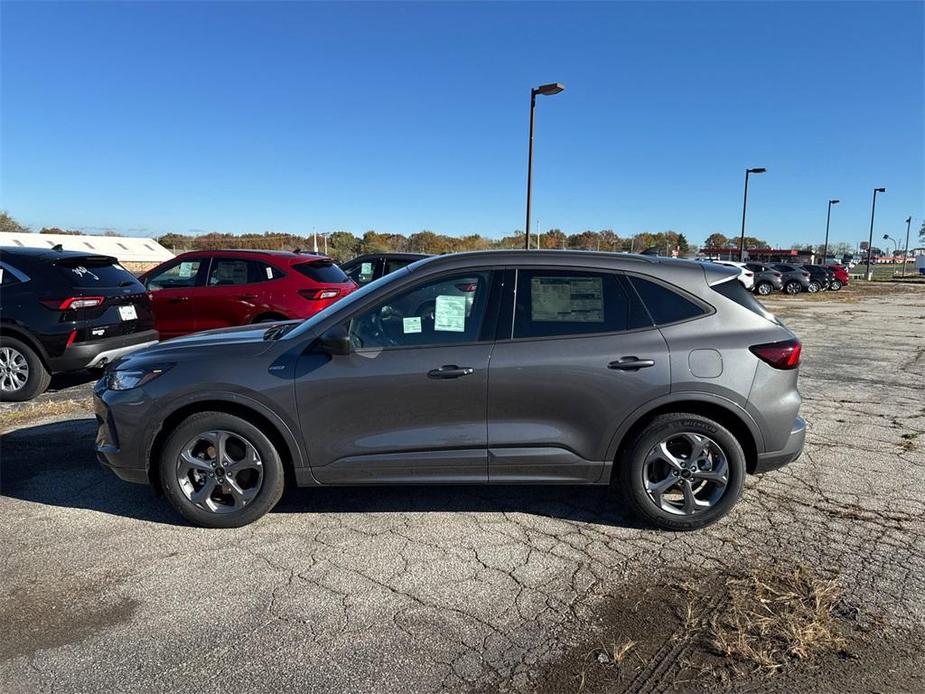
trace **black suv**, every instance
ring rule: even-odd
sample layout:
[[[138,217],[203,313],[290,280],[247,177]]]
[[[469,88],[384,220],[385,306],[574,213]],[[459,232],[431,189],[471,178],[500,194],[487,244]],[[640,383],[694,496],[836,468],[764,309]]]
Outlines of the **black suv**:
[[[0,401],[27,401],[44,391],[53,373],[99,367],[132,350],[155,343],[158,339],[149,295],[135,277],[120,265],[115,257],[52,249],[0,247]]]
[[[360,255],[344,263],[340,267],[358,286],[362,286],[393,272],[421,259],[428,257],[429,255],[406,252],[384,252],[379,253]]]

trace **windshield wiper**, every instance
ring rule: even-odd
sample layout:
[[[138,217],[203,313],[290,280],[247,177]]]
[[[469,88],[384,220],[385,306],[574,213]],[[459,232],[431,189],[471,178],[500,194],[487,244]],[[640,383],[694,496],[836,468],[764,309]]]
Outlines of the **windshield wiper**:
[[[275,340],[293,328],[295,324],[289,323],[285,324],[280,324],[272,326],[265,331],[263,335],[263,341]]]

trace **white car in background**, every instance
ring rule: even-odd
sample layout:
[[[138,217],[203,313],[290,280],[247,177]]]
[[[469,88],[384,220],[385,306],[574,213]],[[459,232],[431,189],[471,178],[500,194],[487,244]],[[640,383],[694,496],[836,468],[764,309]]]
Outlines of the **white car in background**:
[[[713,263],[724,265],[738,269],[739,273],[738,280],[742,283],[744,287],[750,291],[754,288],[754,273],[745,267],[744,263],[730,261],[714,260]]]

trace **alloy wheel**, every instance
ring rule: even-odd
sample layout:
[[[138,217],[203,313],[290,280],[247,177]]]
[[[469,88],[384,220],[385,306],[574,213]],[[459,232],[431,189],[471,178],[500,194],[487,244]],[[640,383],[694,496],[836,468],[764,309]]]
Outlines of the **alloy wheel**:
[[[815,281],[811,281],[807,289],[811,293],[817,293],[821,290],[821,285]]]
[[[186,498],[201,509],[215,513],[227,513],[238,511],[256,498],[260,491],[263,481],[263,464],[260,456],[254,445],[241,435],[228,431],[219,430],[201,432],[184,445],[177,460],[176,471],[178,484]]]
[[[680,516],[691,516],[711,509],[721,500],[727,489],[729,478],[729,466],[725,452],[713,439],[701,434],[685,432],[670,435],[650,449],[643,466],[643,477],[646,493],[655,505],[663,511]]]
[[[16,349],[11,347],[1,347],[0,352],[0,391],[11,393],[22,389],[29,380],[29,365],[24,355]]]
[[[786,293],[792,295],[798,294],[801,290],[801,285],[797,282],[793,281],[786,284],[785,289]]]
[[[764,282],[758,285],[758,294],[764,296],[770,295],[773,291],[773,287],[769,284]]]

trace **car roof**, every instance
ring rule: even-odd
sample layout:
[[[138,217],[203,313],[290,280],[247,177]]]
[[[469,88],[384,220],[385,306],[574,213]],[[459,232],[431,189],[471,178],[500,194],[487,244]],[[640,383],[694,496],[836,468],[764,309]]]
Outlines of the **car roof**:
[[[417,260],[432,257],[432,255],[428,254],[408,252],[382,252],[380,253],[368,253],[359,255],[345,262],[351,262],[373,258]]]
[[[297,261],[306,262],[311,262],[320,260],[334,262],[330,257],[320,254],[288,251],[250,249],[216,249],[214,250],[200,250],[188,251],[177,255],[176,258],[182,258],[190,256],[209,257],[220,255],[233,257],[237,256],[246,257],[250,256],[255,257],[268,256],[280,261],[289,261],[291,265]]]
[[[111,257],[105,254],[90,252],[62,250],[58,251],[49,248],[27,247],[3,246],[0,249],[0,254],[6,258],[23,258],[33,260],[54,260],[66,258],[90,258]]]

